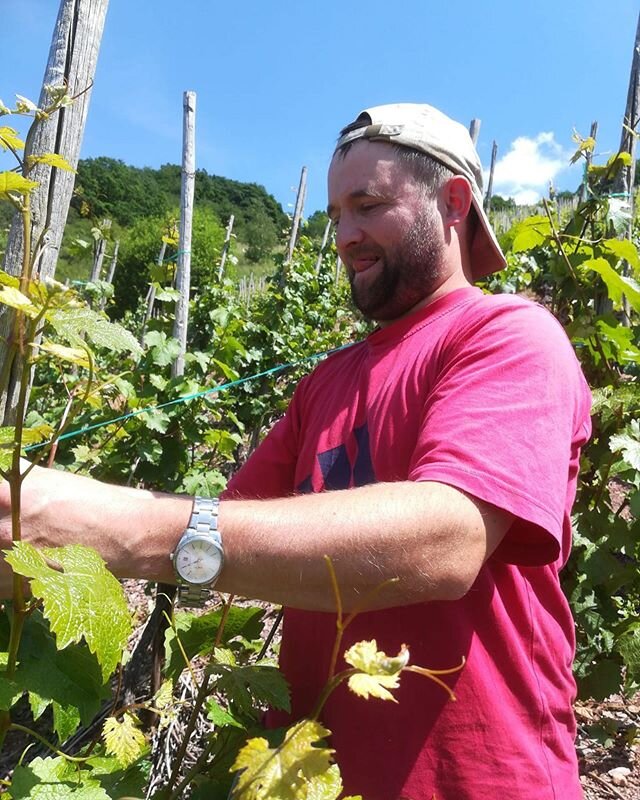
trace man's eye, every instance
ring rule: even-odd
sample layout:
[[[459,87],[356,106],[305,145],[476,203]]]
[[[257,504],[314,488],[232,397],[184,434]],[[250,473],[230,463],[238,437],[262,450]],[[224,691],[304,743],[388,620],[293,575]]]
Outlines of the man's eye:
[[[368,203],[360,206],[360,208],[361,212],[366,213],[372,211],[378,207],[380,203]]]

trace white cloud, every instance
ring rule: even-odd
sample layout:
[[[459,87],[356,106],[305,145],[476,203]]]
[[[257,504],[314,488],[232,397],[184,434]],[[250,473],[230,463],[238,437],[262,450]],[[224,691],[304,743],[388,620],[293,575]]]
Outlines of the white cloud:
[[[513,141],[508,152],[497,161],[494,174],[493,193],[506,197],[512,197],[517,204],[534,204],[547,192],[550,181],[555,184],[558,174],[568,167],[568,155],[556,141],[554,132],[542,132],[533,138],[522,136]],[[485,185],[489,177],[485,172]]]

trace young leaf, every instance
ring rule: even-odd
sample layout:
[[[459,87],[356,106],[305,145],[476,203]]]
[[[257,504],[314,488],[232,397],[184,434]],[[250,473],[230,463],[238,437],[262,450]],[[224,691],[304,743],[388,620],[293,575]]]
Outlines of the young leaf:
[[[18,113],[32,113],[38,111],[38,107],[34,102],[27,98],[21,95],[15,94],[17,100],[16,109]]]
[[[16,800],[110,800],[109,796],[89,770],[79,770],[76,765],[63,758],[45,758],[37,757],[27,765],[18,766],[13,775],[10,788],[10,794]]]
[[[366,699],[370,696],[385,700],[397,702],[388,689],[398,688],[400,671],[407,665],[409,658],[409,652],[404,644],[397,657],[389,657],[383,652],[377,650],[377,644],[375,640],[358,642],[347,650],[344,657],[346,661],[361,672],[351,676],[348,680],[350,690]]]
[[[18,174],[10,171],[8,172],[0,172],[0,200],[15,200],[15,195],[28,195],[38,186],[37,182],[29,180]]]
[[[306,796],[303,792],[304,785],[315,778],[328,772],[331,767],[332,750],[316,745],[331,733],[316,721],[303,720],[288,729],[283,743],[278,748],[270,748],[265,738],[251,738],[239,753],[233,765],[233,770],[242,770],[235,785],[231,800],[299,800]]]
[[[305,786],[303,791],[300,796],[307,800],[337,800],[342,792],[343,785],[339,769],[337,765],[333,764],[327,771],[312,778]]]
[[[19,137],[17,131],[10,127],[4,126],[0,126],[0,148],[5,151],[11,148],[14,150],[22,150],[24,147],[24,143]]]
[[[206,705],[207,718],[217,727],[230,726],[236,727],[242,729],[246,728],[245,724],[240,720],[222,707],[215,699],[209,699]]]
[[[26,158],[29,169],[36,164],[42,164],[51,166],[56,168],[75,173],[76,171],[67,161],[63,156],[55,153],[46,153],[48,154],[35,155],[31,155]]]
[[[61,649],[84,638],[89,648],[97,657],[105,680],[112,674],[120,660],[131,629],[131,621],[122,588],[116,578],[108,572],[101,557],[92,549],[79,545],[38,549],[25,542],[16,542],[11,550],[6,551],[6,559],[15,572],[30,579],[31,591],[35,596],[43,599],[43,612],[57,638],[57,647]],[[54,569],[47,563],[46,558],[59,565],[60,569]]]
[[[230,703],[237,708],[239,712],[255,716],[255,705],[268,705],[274,708],[289,711],[290,705],[288,685],[283,675],[275,667],[257,664],[248,666],[235,666],[224,664],[211,664],[209,668],[210,674],[219,676],[216,685],[216,691],[225,694]]]
[[[214,645],[222,617],[222,610],[218,609],[200,616],[187,612],[176,614],[173,628],[168,628],[165,637],[165,645],[166,673],[176,679],[186,667],[181,650],[176,639],[177,635],[188,658],[192,659],[195,655],[209,653]],[[244,636],[251,639],[259,636],[262,629],[263,610],[256,607],[246,607],[232,606],[229,610],[220,644],[225,644],[237,636]]]
[[[142,754],[146,746],[145,734],[138,728],[139,722],[133,714],[126,712],[120,720],[109,716],[105,721],[103,727],[103,735],[107,753],[114,755],[123,767],[127,767],[137,760]]]
[[[636,273],[640,272],[640,257],[636,245],[631,241],[627,239],[607,239],[600,243],[600,247],[606,252],[610,253],[620,260],[624,260],[628,262]]]
[[[86,349],[67,347],[56,342],[44,341],[39,346],[40,350],[54,356],[58,359],[68,362],[87,369],[91,366]]]
[[[5,285],[0,288],[0,303],[16,309],[22,312],[31,318],[35,318],[39,313],[38,309],[31,301],[28,297],[27,297],[15,287]],[[0,182],[3,176],[0,173]]]

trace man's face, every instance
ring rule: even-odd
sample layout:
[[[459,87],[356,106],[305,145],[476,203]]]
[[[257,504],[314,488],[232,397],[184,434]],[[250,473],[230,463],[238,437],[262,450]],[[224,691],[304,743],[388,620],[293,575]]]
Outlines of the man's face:
[[[354,303],[366,317],[379,321],[390,321],[401,317],[433,291],[438,285],[443,265],[443,230],[435,199],[429,198],[404,165],[398,162],[393,149],[385,143],[356,141],[344,157],[340,153],[333,157],[329,172],[329,215],[336,225],[337,248],[349,276]]]

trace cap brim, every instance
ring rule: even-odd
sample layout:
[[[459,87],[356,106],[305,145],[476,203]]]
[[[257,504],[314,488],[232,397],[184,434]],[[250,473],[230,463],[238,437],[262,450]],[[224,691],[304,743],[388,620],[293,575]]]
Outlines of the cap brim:
[[[472,275],[475,280],[506,268],[507,263],[491,225],[481,203],[472,191],[472,201],[478,220],[478,224],[471,247],[470,254]]]

